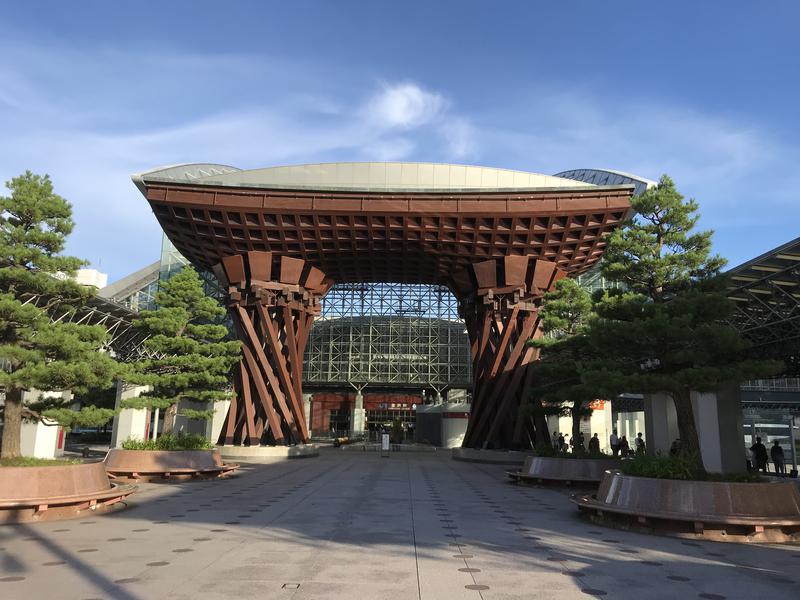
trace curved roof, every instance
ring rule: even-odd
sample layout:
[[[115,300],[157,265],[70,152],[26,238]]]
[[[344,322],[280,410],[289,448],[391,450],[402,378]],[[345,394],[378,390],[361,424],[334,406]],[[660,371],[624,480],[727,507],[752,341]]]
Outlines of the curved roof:
[[[159,169],[134,176],[134,182],[141,187],[143,181],[179,181],[220,186],[328,190],[389,191],[413,191],[513,190],[586,188],[588,183],[568,178],[507,169],[465,165],[417,162],[338,162],[295,165],[246,170],[241,170],[221,165],[201,164],[182,165]]]
[[[635,186],[634,195],[639,195],[649,188],[657,185],[656,181],[644,178],[636,175],[621,171],[606,169],[575,169],[558,173],[555,176],[574,180],[595,185],[612,185],[631,184]]]

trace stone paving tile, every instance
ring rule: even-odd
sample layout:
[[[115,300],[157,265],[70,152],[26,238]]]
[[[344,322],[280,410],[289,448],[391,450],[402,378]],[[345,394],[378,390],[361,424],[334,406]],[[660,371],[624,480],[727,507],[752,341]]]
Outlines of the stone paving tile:
[[[581,519],[568,499],[569,490],[511,485],[500,467],[451,461],[448,454],[396,454],[388,458],[326,449],[318,459],[247,465],[231,480],[142,485],[125,510],[108,515],[57,522],[0,527],[0,598],[12,600],[64,599],[193,600],[236,598],[346,599],[505,600],[604,598],[663,600],[672,599],[800,598],[800,549],[686,541],[603,528]]]

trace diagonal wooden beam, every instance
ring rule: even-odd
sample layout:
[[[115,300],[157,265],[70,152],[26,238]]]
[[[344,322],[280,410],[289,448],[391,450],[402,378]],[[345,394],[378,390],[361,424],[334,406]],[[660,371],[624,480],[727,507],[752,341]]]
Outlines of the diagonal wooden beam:
[[[251,392],[248,374],[244,364],[240,363],[240,378],[242,382],[242,386],[243,402],[245,411],[246,427],[247,434],[246,437],[249,445],[258,445],[261,439],[256,436],[255,428],[254,409],[251,397]]]
[[[292,382],[295,390],[295,394],[298,398],[302,398],[302,388],[301,373],[298,373],[298,367],[302,362],[298,354],[297,340],[295,330],[295,321],[292,309],[288,306],[283,306],[283,315],[284,327],[286,334],[286,346],[289,352],[289,364]]]
[[[483,411],[474,427],[473,436],[479,439],[486,428],[491,412],[490,408],[493,407],[497,398],[503,391],[511,373],[517,365],[519,358],[528,340],[531,336],[537,322],[537,313],[527,313],[523,319],[523,323],[518,337],[500,375],[496,378],[496,382],[492,387],[486,400],[487,405],[487,409]],[[490,438],[483,436],[484,441]]]
[[[221,442],[225,445],[229,445],[233,444],[237,418],[239,407],[238,393],[234,395],[229,406]],[[244,365],[241,359],[238,368],[235,373],[235,382],[241,385],[241,369]]]
[[[486,435],[486,440],[492,440],[497,434],[498,429],[507,418],[510,410],[514,407],[514,401],[518,399],[521,391],[521,381],[527,370],[527,364],[531,361],[535,351],[532,347],[528,346],[525,350],[524,354],[518,365],[513,370],[504,372],[506,374],[511,373],[509,385],[503,389],[503,393],[502,398],[499,404],[495,419]]]
[[[286,403],[283,393],[273,371],[270,363],[259,340],[252,322],[249,316],[242,306],[236,305],[237,313],[247,339],[255,352],[256,361],[267,378],[274,397],[277,402],[283,416],[293,434],[299,439],[300,437],[293,415]]]
[[[279,443],[283,442],[285,437],[281,425],[280,419],[277,414],[272,405],[272,397],[268,392],[266,385],[261,374],[257,363],[252,353],[248,347],[243,344],[242,348],[244,356],[253,379],[262,406],[267,416],[268,422],[274,438]]]
[[[278,369],[278,376],[284,392],[289,398],[295,418],[295,423],[300,433],[300,438],[303,443],[307,442],[309,438],[304,416],[302,404],[295,391],[287,369],[285,358],[281,352],[279,340],[275,324],[270,318],[265,309],[261,304],[257,304],[256,309],[260,317],[262,324],[267,330],[266,340]]]

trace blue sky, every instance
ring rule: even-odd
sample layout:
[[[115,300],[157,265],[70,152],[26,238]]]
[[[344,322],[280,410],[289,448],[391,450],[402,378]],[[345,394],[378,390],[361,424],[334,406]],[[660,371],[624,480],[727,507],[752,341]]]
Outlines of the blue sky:
[[[130,174],[162,165],[184,162],[218,162],[246,168],[306,162],[352,160],[410,160],[460,162],[551,173],[584,166],[613,168],[655,178],[666,172],[701,205],[701,227],[715,229],[715,249],[735,265],[798,236],[800,188],[800,101],[800,4],[793,2],[570,1],[548,2],[309,2],[169,2],[7,1],[0,4],[0,176],[4,181],[26,169],[51,175],[59,192],[74,204],[77,226],[67,250],[90,261],[116,279],[158,258],[161,232],[145,201],[130,182]]]

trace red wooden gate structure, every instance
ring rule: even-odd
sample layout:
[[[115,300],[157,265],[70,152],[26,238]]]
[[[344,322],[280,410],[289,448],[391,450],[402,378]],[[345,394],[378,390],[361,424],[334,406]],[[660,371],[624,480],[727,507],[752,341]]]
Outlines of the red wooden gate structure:
[[[226,291],[228,307],[244,352],[235,376],[237,397],[231,406],[221,439],[225,444],[283,444],[309,441],[302,396],[303,351],[322,296],[337,282],[397,282],[447,285],[456,296],[470,337],[474,377],[472,410],[464,445],[502,447],[530,445],[544,426],[523,409],[536,351],[526,342],[539,334],[538,308],[543,295],[558,279],[586,271],[601,258],[606,236],[626,218],[635,186],[627,184],[599,185],[533,173],[457,165],[414,163],[339,163],[244,170],[219,165],[197,164],[159,169],[133,177],[170,240],[195,266],[212,270]]]

